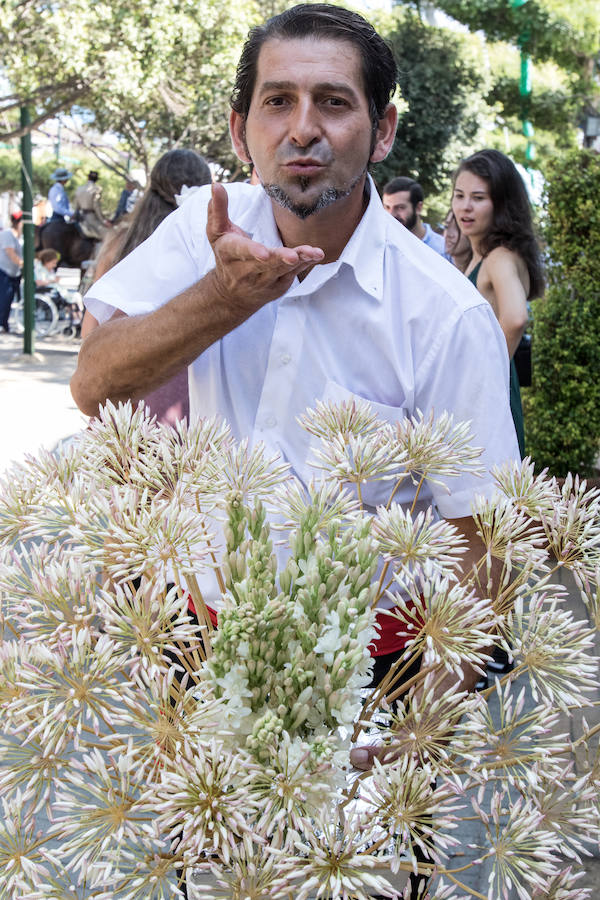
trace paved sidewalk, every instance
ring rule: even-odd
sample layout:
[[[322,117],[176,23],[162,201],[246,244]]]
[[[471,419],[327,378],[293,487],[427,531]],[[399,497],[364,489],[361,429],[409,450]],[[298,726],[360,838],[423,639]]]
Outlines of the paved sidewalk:
[[[23,335],[0,334],[0,409],[3,423],[0,432],[0,476],[13,461],[22,461],[26,454],[35,454],[41,446],[52,450],[63,440],[85,428],[88,420],[77,408],[71,396],[69,382],[76,365],[80,341],[57,336],[36,340],[34,356],[23,354]]]

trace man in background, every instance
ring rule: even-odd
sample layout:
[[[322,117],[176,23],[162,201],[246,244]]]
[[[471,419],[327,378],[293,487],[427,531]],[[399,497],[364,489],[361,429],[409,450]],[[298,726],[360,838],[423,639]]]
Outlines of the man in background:
[[[101,207],[101,196],[102,190],[98,182],[98,171],[89,171],[87,183],[77,188],[74,197],[74,211],[76,218],[79,223],[84,236],[96,240],[103,240],[110,222],[105,217]]]
[[[413,179],[405,176],[399,176],[388,182],[383,188],[383,205],[386,211],[402,224],[418,238],[441,255],[445,255],[445,249],[443,236],[437,233],[426,223],[422,221],[421,214],[423,209],[424,197],[421,185]]]
[[[112,220],[113,224],[117,223],[122,217],[131,212],[139,195],[138,186],[134,180],[127,178],[123,189],[121,193],[115,213]]]
[[[48,196],[48,200],[52,209],[52,215],[50,221],[60,221],[64,222],[73,217],[74,212],[70,205],[65,186],[73,175],[65,168],[58,168],[52,173],[51,178],[54,183],[50,189]]]

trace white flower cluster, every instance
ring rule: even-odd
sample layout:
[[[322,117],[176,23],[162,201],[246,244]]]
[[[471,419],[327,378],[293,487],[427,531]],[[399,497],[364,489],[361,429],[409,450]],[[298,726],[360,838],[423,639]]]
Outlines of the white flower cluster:
[[[456,526],[393,502],[398,485],[410,478],[418,495],[422,483],[478,470],[466,425],[419,415],[397,427],[379,421],[368,404],[319,405],[302,419],[317,444],[314,457],[321,479],[303,487],[277,459],[234,439],[217,419],[169,428],[156,424],[142,407],[108,405],[77,445],[56,456],[45,454],[11,470],[0,491],[0,899],[168,900],[181,895],[184,880],[206,900],[399,897],[410,873],[431,875],[431,900],[481,895],[464,884],[462,872],[478,862],[490,865],[489,900],[507,897],[513,887],[521,898],[588,896],[578,885],[581,859],[600,834],[600,760],[595,739],[600,728],[581,717],[599,683],[593,638],[600,624],[600,493],[569,477],[562,483],[535,473],[530,461],[496,471],[497,496],[477,500],[472,511],[481,551],[465,563],[466,544]],[[369,692],[376,607],[380,600],[407,647],[377,689]],[[510,654],[515,666],[484,693],[470,695],[463,684],[471,669],[483,673],[495,645]],[[455,867],[449,857],[462,836],[461,822],[475,817],[486,836],[474,862]],[[552,576],[562,568],[573,571],[589,613],[577,622]],[[350,740],[382,747],[370,773],[350,773]],[[370,479],[389,485],[389,502],[372,512],[362,508],[363,487]],[[214,626],[201,586],[207,573],[218,587],[218,627]],[[579,737],[570,732],[574,713],[583,721]]]

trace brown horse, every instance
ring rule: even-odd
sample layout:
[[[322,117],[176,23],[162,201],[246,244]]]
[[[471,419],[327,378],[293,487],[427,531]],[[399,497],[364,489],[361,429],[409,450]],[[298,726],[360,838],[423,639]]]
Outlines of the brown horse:
[[[75,224],[57,220],[52,220],[40,227],[36,228],[35,251],[49,248],[57,251],[60,255],[60,265],[71,268],[80,268],[83,275],[85,267],[81,265],[94,257],[98,241],[82,235],[79,229]]]

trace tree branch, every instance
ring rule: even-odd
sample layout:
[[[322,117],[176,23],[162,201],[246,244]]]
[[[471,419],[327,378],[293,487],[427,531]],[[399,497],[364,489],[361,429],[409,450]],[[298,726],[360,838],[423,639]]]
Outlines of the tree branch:
[[[0,139],[5,140],[9,140],[22,137],[31,131],[37,128],[45,121],[53,117],[68,107],[80,96],[77,92],[72,95],[66,97],[60,103],[46,110],[32,121],[27,127],[21,127],[5,132],[0,132]]]

